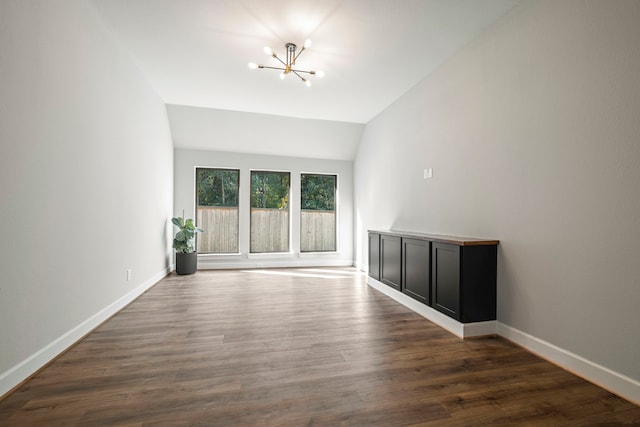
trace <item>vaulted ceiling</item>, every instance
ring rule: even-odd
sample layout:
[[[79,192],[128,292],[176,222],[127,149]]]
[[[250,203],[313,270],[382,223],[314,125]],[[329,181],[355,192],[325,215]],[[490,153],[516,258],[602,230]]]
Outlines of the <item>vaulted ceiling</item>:
[[[90,0],[116,36],[132,53],[155,90],[166,103],[229,110],[358,123],[369,121],[513,7],[519,0],[160,0]],[[291,42],[301,46],[308,37],[313,45],[301,55],[297,64],[300,68],[322,70],[327,74],[323,79],[311,77],[312,87],[307,87],[292,75],[281,81],[276,70],[249,70],[248,62],[278,65],[275,60],[264,53],[263,46],[269,46],[282,57],[285,53],[284,43]]]

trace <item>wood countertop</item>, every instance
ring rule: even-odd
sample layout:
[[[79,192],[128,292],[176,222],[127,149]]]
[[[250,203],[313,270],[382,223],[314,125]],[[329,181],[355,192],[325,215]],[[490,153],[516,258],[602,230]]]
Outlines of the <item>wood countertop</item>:
[[[446,235],[431,234],[427,233],[392,230],[368,230],[369,233],[374,233],[401,237],[422,239],[436,242],[452,244],[460,246],[483,246],[498,245],[500,240],[485,239],[470,237],[466,237]]]

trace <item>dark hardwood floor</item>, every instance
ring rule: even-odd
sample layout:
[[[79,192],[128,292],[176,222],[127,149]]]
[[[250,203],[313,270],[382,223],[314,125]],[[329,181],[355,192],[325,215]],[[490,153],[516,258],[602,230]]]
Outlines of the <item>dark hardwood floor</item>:
[[[192,276],[170,275],[0,402],[0,426],[174,426],[193,425],[252,426],[256,425],[329,426],[352,425],[406,426],[515,425],[571,426],[640,424],[640,408],[499,338],[483,338],[463,341],[366,285],[364,275],[354,269],[288,269],[253,271],[201,271]]]

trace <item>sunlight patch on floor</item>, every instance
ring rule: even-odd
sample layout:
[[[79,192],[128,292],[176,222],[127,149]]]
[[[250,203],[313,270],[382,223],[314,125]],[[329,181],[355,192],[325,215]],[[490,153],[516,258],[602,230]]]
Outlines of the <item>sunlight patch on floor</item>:
[[[306,272],[320,273],[338,275],[348,275],[355,276],[363,274],[364,273],[358,270],[349,271],[343,270],[331,270],[315,268],[304,268],[303,271]]]
[[[327,270],[322,272],[326,274],[313,273],[294,272],[290,271],[272,270],[244,270],[241,272],[246,273],[273,275],[285,276],[294,277],[307,277],[329,279],[347,279],[351,276],[343,275],[337,275],[334,273],[345,274],[340,272],[331,272],[332,274],[327,274]]]

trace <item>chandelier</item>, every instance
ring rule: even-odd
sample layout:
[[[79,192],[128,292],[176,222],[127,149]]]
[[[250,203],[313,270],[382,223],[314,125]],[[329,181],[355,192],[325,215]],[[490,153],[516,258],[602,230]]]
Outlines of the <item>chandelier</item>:
[[[325,75],[322,71],[302,70],[294,68],[296,61],[305,49],[309,48],[311,44],[311,40],[307,39],[298,53],[296,44],[292,43],[285,43],[286,55],[286,59],[283,60],[267,46],[263,48],[266,54],[271,56],[281,63],[284,67],[278,67],[268,66],[251,62],[248,65],[250,69],[273,69],[282,71],[279,78],[284,79],[290,73],[296,74],[307,87],[311,87],[311,81],[300,74],[314,75],[321,78]]]

